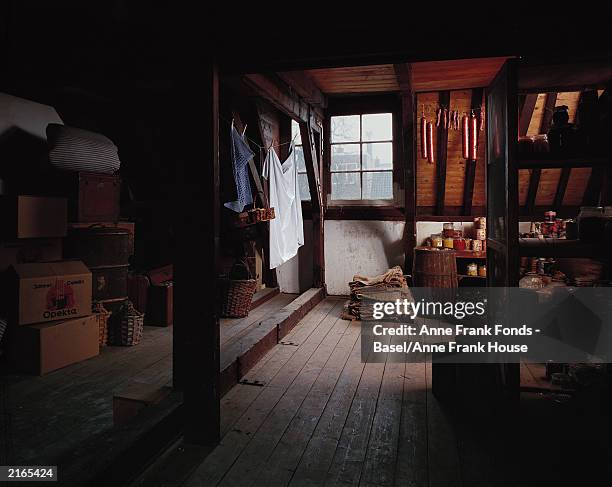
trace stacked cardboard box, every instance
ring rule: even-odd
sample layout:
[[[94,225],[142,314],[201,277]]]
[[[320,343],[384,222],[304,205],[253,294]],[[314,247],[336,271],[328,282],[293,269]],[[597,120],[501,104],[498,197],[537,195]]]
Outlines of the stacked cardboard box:
[[[30,196],[2,196],[0,200],[0,212],[4,222],[0,244],[0,270],[3,274],[4,299],[2,313],[9,318],[9,331],[7,335],[8,355],[20,370],[41,375],[99,354],[97,321],[91,312],[91,273],[81,261],[62,261],[62,240],[67,230],[67,206],[66,199]]]

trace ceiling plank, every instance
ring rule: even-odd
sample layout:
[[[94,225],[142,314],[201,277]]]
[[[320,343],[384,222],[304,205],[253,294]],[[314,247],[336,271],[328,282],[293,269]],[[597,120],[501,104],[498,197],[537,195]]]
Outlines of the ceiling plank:
[[[540,134],[547,134],[551,126],[554,109],[556,105],[557,97],[557,92],[551,92],[546,94],[546,100],[543,108],[544,112],[542,118],[539,131]]]
[[[524,215],[529,215],[533,214],[533,210],[535,206],[535,201],[540,180],[541,176],[541,169],[533,169],[531,172],[525,205],[524,210]]]

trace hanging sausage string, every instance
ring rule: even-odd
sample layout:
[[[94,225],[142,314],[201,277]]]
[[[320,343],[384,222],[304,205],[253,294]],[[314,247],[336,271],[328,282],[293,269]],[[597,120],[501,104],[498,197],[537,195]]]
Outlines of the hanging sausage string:
[[[476,160],[478,152],[478,144],[479,132],[484,130],[484,110],[482,107],[471,110],[460,115],[459,110],[451,110],[447,107],[439,105],[435,109],[435,126],[447,130],[453,130],[457,131],[461,129],[462,141],[462,158],[468,160]],[[427,121],[426,112],[426,105],[423,103],[420,121],[420,136],[421,158],[427,159],[432,165],[435,161],[433,135],[433,131],[434,121]],[[427,111],[432,112],[434,107],[430,105]]]

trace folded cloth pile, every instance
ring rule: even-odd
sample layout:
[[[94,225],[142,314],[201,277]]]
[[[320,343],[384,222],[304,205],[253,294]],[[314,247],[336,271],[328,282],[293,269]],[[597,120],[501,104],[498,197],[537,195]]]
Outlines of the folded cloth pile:
[[[400,266],[395,266],[383,274],[373,277],[355,275],[349,285],[351,293],[342,315],[343,319],[351,320],[372,319],[372,312],[371,305],[367,304],[364,298],[370,298],[369,302],[379,296],[387,295],[386,291],[402,289],[407,289],[407,282],[404,276],[403,271]],[[387,301],[387,298],[382,299]]]

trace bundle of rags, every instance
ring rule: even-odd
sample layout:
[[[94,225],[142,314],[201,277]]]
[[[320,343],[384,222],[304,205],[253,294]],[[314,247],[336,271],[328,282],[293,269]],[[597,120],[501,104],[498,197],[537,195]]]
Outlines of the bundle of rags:
[[[383,274],[373,277],[357,275],[353,276],[353,281],[348,284],[351,292],[350,299],[345,305],[341,319],[352,320],[371,319],[373,311],[371,308],[371,300],[363,299],[371,296],[385,294],[392,291],[407,290],[408,286],[401,267],[395,266]]]

